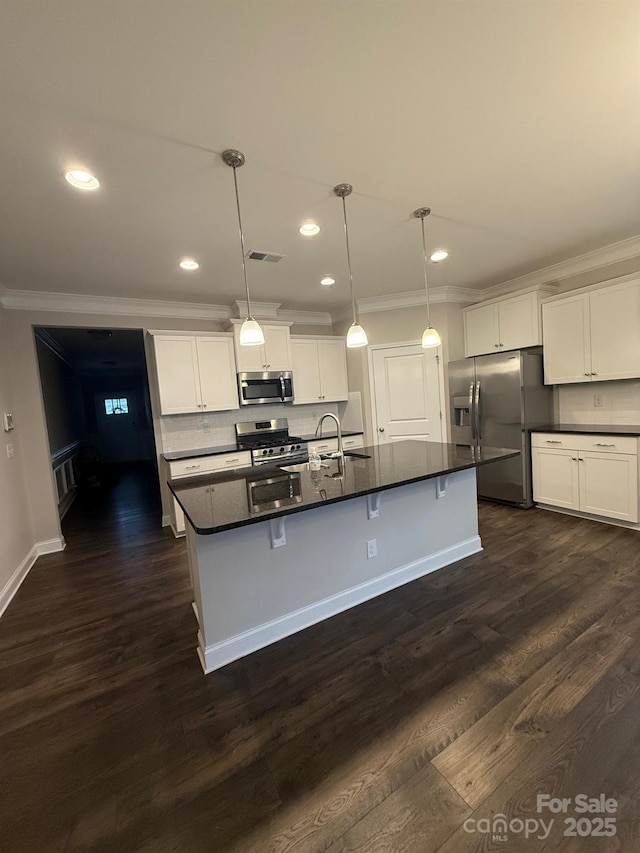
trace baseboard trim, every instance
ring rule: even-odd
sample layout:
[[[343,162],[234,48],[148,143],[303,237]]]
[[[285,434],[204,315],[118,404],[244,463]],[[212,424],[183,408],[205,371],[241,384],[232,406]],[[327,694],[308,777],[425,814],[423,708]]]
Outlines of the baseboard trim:
[[[571,516],[585,520],[595,521],[601,523],[622,527],[633,530],[640,530],[640,523],[630,522],[625,520],[602,516],[545,504],[541,503],[535,505],[541,509]]]
[[[396,569],[380,577],[334,595],[223,641],[205,647],[202,633],[198,632],[198,655],[206,675],[240,658],[337,614],[464,558],[483,551],[479,535],[469,539]]]
[[[4,587],[0,592],[0,618],[11,602],[39,556],[63,550],[65,546],[65,542],[63,537],[56,538],[35,543],[8,580]]]
[[[163,528],[169,526],[170,526],[170,514],[166,514],[162,516],[162,526]]]

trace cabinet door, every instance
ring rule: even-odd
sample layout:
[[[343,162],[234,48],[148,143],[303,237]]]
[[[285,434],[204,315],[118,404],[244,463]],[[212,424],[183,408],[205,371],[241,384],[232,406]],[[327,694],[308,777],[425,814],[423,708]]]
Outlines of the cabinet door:
[[[640,377],[640,280],[636,280],[590,292],[591,339],[591,368],[594,381],[599,381]]]
[[[533,497],[536,502],[575,510],[579,510],[579,471],[578,452],[570,449],[550,449],[534,447],[532,451],[533,483]]]
[[[346,343],[341,339],[334,340],[318,340],[317,345],[322,399],[328,401],[348,400],[348,385],[346,355]]]
[[[239,328],[237,325],[234,329],[235,353],[237,369],[238,372],[261,372],[265,370],[266,359],[265,356],[265,348],[263,345],[251,346],[241,346],[239,340]]]
[[[542,308],[543,322],[543,343],[544,375],[546,384],[555,384],[585,382],[591,381],[589,314],[589,293],[543,304]]]
[[[264,355],[266,367],[263,369],[275,371],[292,369],[292,360],[290,342],[290,329],[286,326],[263,326],[263,330],[265,335],[265,351]]]
[[[496,352],[499,348],[498,308],[496,303],[466,310],[464,314],[465,344],[466,357]]]
[[[198,369],[196,342],[194,337],[184,336],[153,336],[161,414],[173,414],[201,411],[201,396]]]
[[[201,390],[202,408],[207,411],[231,410],[239,408],[233,345],[233,340],[229,337],[212,337],[196,337],[196,342]]]
[[[500,349],[506,350],[539,345],[541,341],[538,300],[538,296],[536,292],[532,292],[498,302],[499,328],[499,341]]]
[[[297,340],[293,338],[291,342],[294,395],[294,402],[297,404],[314,403],[321,399],[320,372],[318,353],[318,346],[316,340]]]
[[[580,497],[580,511],[631,522],[638,522],[638,457],[634,455],[581,451],[579,455]]]

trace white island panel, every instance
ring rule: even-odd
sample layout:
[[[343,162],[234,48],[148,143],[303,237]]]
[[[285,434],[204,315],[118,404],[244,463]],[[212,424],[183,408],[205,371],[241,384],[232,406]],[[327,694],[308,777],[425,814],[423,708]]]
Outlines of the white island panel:
[[[444,495],[436,497],[442,478],[424,480],[380,492],[380,516],[368,519],[366,495],[288,515],[284,519],[286,546],[271,548],[271,521],[264,521],[209,535],[199,535],[187,524],[192,575],[197,574],[194,590],[200,621],[199,654],[206,673],[326,618],[481,550],[478,533],[475,468],[471,468],[447,475]],[[377,556],[367,559],[367,540],[376,539]]]

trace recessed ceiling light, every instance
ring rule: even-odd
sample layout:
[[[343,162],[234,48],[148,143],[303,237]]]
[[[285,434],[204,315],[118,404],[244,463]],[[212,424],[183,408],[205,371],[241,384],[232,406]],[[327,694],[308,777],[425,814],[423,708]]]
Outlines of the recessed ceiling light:
[[[305,236],[314,236],[318,234],[320,230],[320,228],[317,224],[312,222],[309,222],[302,225],[299,229],[299,233]]]
[[[324,286],[330,286],[334,284],[335,284],[335,279],[329,276],[325,276],[327,277],[323,277],[320,281],[320,284]]]
[[[440,249],[433,252],[430,256],[430,260],[434,262],[438,262],[443,260],[447,258],[449,253],[445,249]]]
[[[182,269],[192,271],[198,269],[200,265],[198,262],[191,258],[185,258],[180,261],[179,265]]]
[[[99,188],[100,184],[97,178],[90,173],[84,170],[73,169],[65,172],[65,178],[73,187],[85,190],[94,190]]]

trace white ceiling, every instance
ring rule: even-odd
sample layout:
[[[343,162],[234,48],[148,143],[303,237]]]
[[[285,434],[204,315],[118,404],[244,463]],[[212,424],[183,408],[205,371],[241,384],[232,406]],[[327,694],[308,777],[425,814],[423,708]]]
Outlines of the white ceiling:
[[[96,2],[34,0],[4,4],[0,13],[0,69],[3,91],[0,143],[0,280],[5,288],[227,304],[244,297],[231,173],[217,155],[226,147],[238,147],[248,160],[238,173],[247,247],[287,254],[281,264],[248,263],[253,297],[295,309],[334,310],[348,302],[341,207],[331,188],[342,180],[354,184],[354,194],[347,200],[356,295],[363,297],[420,289],[422,282],[420,226],[410,212],[425,204],[434,210],[427,222],[429,247],[448,247],[451,258],[430,270],[432,286],[485,287],[639,233],[640,91],[640,4],[635,0],[560,2],[556,0],[312,1],[302,0],[149,0]],[[98,175],[103,187],[93,194],[75,191],[61,178],[64,168],[81,164]],[[296,228],[307,219],[315,219],[323,229],[315,239],[300,238]],[[197,273],[180,272],[176,262],[187,254],[202,262]],[[328,272],[338,280],[334,288],[321,288],[317,280]]]

